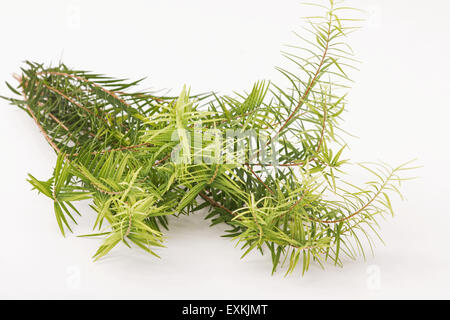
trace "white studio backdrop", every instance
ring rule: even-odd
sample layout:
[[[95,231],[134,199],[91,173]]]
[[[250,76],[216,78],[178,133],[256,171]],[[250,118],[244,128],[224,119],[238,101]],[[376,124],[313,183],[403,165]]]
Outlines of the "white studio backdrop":
[[[359,137],[349,139],[350,150],[345,154],[354,161],[385,161],[394,165],[416,158],[423,167],[415,172],[419,179],[404,184],[405,201],[395,200],[396,217],[381,221],[381,233],[386,244],[375,247],[375,257],[346,262],[343,269],[328,265],[325,271],[316,266],[302,278],[299,271],[285,278],[282,271],[271,277],[270,257],[255,254],[240,261],[241,251],[230,241],[221,237],[226,226],[209,227],[203,213],[172,220],[166,248],[158,251],[163,259],[156,259],[140,250],[120,246],[99,262],[90,260],[101,240],[76,238],[76,234],[88,232],[90,213],[87,203],[80,208],[84,215],[74,234],[62,239],[54,217],[51,201],[33,191],[25,180],[28,172],[41,179],[49,177],[55,161],[55,155],[29,117],[22,111],[0,100],[1,177],[0,298],[138,298],[161,299],[260,299],[371,298],[450,298],[450,255],[448,238],[450,182],[450,152],[448,148],[450,106],[448,95],[450,91],[450,21],[448,17],[450,2],[443,0],[360,0],[347,3],[365,10],[367,19],[362,30],[349,39],[361,64],[360,71],[353,75],[354,87],[350,93],[344,128]],[[1,81],[12,81],[11,73],[18,71],[25,59],[56,65],[60,60],[71,67],[134,79],[148,76],[144,83],[147,88],[169,90],[175,96],[185,83],[195,92],[217,91],[227,93],[249,89],[257,79],[282,79],[273,66],[283,64],[282,46],[295,40],[290,31],[299,30],[307,10],[296,0],[239,0],[217,1],[206,0],[98,1],[31,1],[17,0],[0,2],[0,26],[2,33],[0,76]],[[6,85],[0,84],[0,95],[9,95]]]

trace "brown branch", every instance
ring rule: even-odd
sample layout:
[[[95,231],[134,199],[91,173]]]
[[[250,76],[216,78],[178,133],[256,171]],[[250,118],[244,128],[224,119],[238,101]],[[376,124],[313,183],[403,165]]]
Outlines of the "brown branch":
[[[334,224],[344,222],[354,217],[362,212],[366,209],[380,196],[381,192],[385,189],[387,184],[394,174],[394,172],[390,172],[392,173],[387,177],[385,182],[383,184],[371,199],[362,207],[350,215],[341,219],[335,220],[322,221],[317,219],[311,218],[308,217],[309,220],[320,223],[327,224]]]
[[[348,216],[345,217],[337,220],[322,220],[309,217],[306,217],[308,220],[319,223],[326,224],[335,224],[347,221],[351,219],[359,214],[369,207],[378,197],[384,189],[385,188],[387,183],[392,176],[392,173],[387,179],[385,183],[381,186],[377,193],[362,207],[353,213]],[[291,212],[305,197],[307,193],[306,194],[306,190],[303,195],[291,206],[287,213]],[[281,218],[284,214],[280,216]]]
[[[201,197],[212,205],[212,206],[223,209],[224,210],[231,215],[235,216],[235,214],[229,209],[225,207],[219,203],[217,202],[213,199],[209,197],[205,194],[202,192],[199,193],[200,197]]]
[[[48,115],[56,122],[64,129],[68,132],[69,136],[71,136],[72,135],[67,127],[68,126],[66,126],[56,117],[51,113],[49,111]]]
[[[251,167],[252,166],[247,165],[247,167],[251,172],[257,179],[261,184],[263,184],[266,189],[273,195],[275,195],[274,191],[272,191],[272,189],[265,184],[263,180],[257,175]]]
[[[310,160],[304,161],[294,162],[290,163],[273,165],[273,164],[253,163],[247,163],[244,165],[255,167],[253,166],[270,167],[292,167],[303,166],[308,164],[311,162],[315,161],[323,165],[327,166],[327,164],[319,159],[315,158],[311,158]]]
[[[57,89],[45,83],[43,83],[44,86],[51,91],[61,96],[68,101],[78,107],[82,109],[88,113],[92,115],[94,115],[92,111],[88,109],[84,106]]]
[[[321,135],[318,146],[316,152],[317,153],[319,153],[322,147],[323,142],[324,140],[325,132],[327,117],[328,113],[327,112],[327,108],[328,107],[324,106],[324,111],[323,122],[322,126]]]
[[[319,223],[328,224],[335,224],[347,221],[356,216],[362,212],[372,204],[378,197],[379,196],[386,185],[388,180],[385,183],[375,195],[362,207],[350,215],[338,220],[332,220],[322,221],[317,219],[311,218],[308,217],[309,220]]]
[[[101,193],[103,193],[109,195],[119,195],[123,193],[124,192],[119,192],[109,191],[105,190],[99,186],[95,183],[91,181],[90,182],[90,183],[95,189]]]
[[[170,154],[169,154],[167,155],[162,159],[157,161],[156,161],[154,165],[152,166],[157,166],[162,163],[169,159],[170,158]]]
[[[288,213],[290,212],[297,207],[297,206],[305,197],[307,193],[307,191],[304,191],[303,195],[289,208]]]
[[[215,171],[212,177],[209,181],[208,184],[211,185],[215,179],[218,173],[219,169],[219,165],[216,165]]]
[[[104,154],[117,151],[136,150],[134,149],[140,148],[146,146],[151,146],[151,144],[147,143],[144,143],[140,144],[129,146],[113,149],[98,151],[91,152],[91,155]],[[80,155],[77,153],[75,153],[70,156],[76,156]]]
[[[73,75],[67,73],[59,72],[42,71],[35,74],[38,75],[36,76],[48,74],[53,75],[58,75],[76,79],[82,82],[90,84],[95,87],[99,89],[105,93],[111,96],[125,105],[131,108],[131,106],[123,99],[118,96],[113,92],[104,88],[96,83],[79,76]],[[108,124],[108,122],[103,118],[97,115],[95,115],[97,118]],[[123,123],[119,123],[119,125],[127,131]],[[48,87],[48,85],[44,84],[44,85]],[[104,115],[104,110],[103,112],[102,112]],[[92,115],[94,114],[90,112]]]
[[[123,99],[118,96],[113,92],[106,89],[94,82],[90,81],[85,78],[76,75],[60,72],[42,71],[44,72],[40,72],[36,74],[39,75],[47,74],[52,75],[56,75],[63,76],[71,78],[76,79],[82,82],[88,83],[99,89],[104,92],[128,106],[129,106]]]
[[[60,150],[54,142],[48,135],[38,120],[35,114],[28,103],[28,100],[23,89],[21,90],[22,94],[26,102],[26,106],[28,111],[32,117],[41,132],[44,136],[47,141],[57,153],[60,153]],[[14,74],[14,78],[22,85],[23,85],[23,81],[22,77],[19,76]]]
[[[126,237],[130,234],[132,226],[132,215],[130,212],[129,219],[129,223],[126,231],[124,235],[124,237]]]
[[[332,19],[332,15],[330,13],[330,18],[328,30],[327,35],[328,35],[325,49],[318,67],[314,76],[307,88],[305,92],[300,99],[299,102],[294,110],[278,131],[275,136],[275,138],[280,135],[280,134],[285,128],[288,124],[293,118],[298,111],[303,105],[305,100],[311,91],[314,86],[315,83],[319,76],[321,70],[325,62],[327,54],[328,54],[330,39]]]
[[[116,93],[122,94],[126,94],[126,93],[119,91],[116,92],[108,90],[99,85],[98,84],[83,77],[71,74],[60,72],[45,71],[37,73],[37,75],[47,74],[52,75],[61,76],[75,79],[85,83],[89,83],[90,84],[111,96],[127,106],[130,107],[130,106],[123,98],[119,97]],[[154,96],[151,96],[153,99],[159,102],[163,102],[164,100]]]
[[[165,102],[164,101],[164,99],[157,97],[153,95],[147,94],[135,94],[136,96],[141,97],[145,97],[147,96],[156,101],[159,103]],[[123,95],[131,95],[127,93],[122,91],[114,91],[114,93],[117,93]],[[107,91],[109,90],[104,89]]]

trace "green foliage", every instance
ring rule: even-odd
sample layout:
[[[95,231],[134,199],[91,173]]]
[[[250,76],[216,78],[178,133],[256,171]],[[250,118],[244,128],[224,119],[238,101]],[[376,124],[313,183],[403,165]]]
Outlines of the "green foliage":
[[[61,232],[71,231],[70,220],[74,223],[75,201],[90,199],[97,215],[92,236],[106,236],[105,240],[93,258],[99,259],[121,242],[128,246],[133,244],[154,255],[154,248],[163,246],[163,230],[168,228],[168,215],[188,214],[204,209],[208,210],[207,218],[213,224],[225,223],[230,226],[226,235],[242,245],[243,257],[253,250],[270,253],[274,271],[285,262],[289,274],[300,262],[302,273],[306,272],[313,260],[323,267],[326,260],[341,267],[344,257],[354,258],[364,252],[365,242],[373,247],[373,235],[377,236],[377,217],[393,213],[389,194],[398,192],[402,172],[411,169],[408,164],[392,168],[387,165],[361,165],[373,178],[363,187],[353,185],[342,178],[350,164],[342,157],[347,145],[340,136],[339,122],[345,108],[347,91],[350,81],[348,74],[356,62],[345,37],[357,28],[357,19],[339,17],[354,11],[330,0],[327,6],[318,5],[323,15],[307,18],[306,36],[298,35],[302,45],[289,47],[283,54],[293,66],[290,70],[278,68],[291,85],[286,90],[271,82],[258,81],[249,92],[233,96],[203,95],[193,96],[185,89],[176,97],[159,97],[149,92],[136,91],[139,81],[130,82],[84,71],[71,70],[63,64],[48,68],[38,63],[26,62],[17,89],[8,84],[12,92],[23,98],[6,98],[13,104],[28,112],[58,156],[52,179],[40,181],[30,175],[29,181],[33,187],[54,201],[55,214]],[[253,147],[245,136],[245,132],[256,132],[259,139]],[[262,154],[271,154],[271,161],[261,161]]]

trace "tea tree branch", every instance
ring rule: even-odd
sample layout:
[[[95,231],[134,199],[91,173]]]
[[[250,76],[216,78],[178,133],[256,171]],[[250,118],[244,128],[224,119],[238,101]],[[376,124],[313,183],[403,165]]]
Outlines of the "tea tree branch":
[[[5,98],[28,113],[58,156],[52,176],[46,180],[39,180],[29,174],[29,181],[35,189],[53,201],[56,220],[62,234],[70,231],[81,213],[74,206],[77,201],[89,199],[96,216],[92,236],[102,236],[105,240],[93,257],[97,261],[120,243],[130,247],[135,246],[154,255],[164,246],[164,230],[168,228],[169,216],[187,215],[202,210],[206,211],[211,224],[227,224],[230,228],[225,234],[241,245],[244,257],[254,250],[271,253],[272,273],[285,264],[287,274],[299,266],[303,274],[314,261],[323,267],[326,261],[342,266],[344,257],[354,258],[360,254],[365,255],[364,240],[373,248],[373,236],[379,237],[377,218],[392,213],[391,194],[400,193],[398,187],[408,170],[414,169],[409,163],[393,168],[384,164],[360,165],[371,177],[363,187],[355,185],[343,177],[352,167],[348,160],[342,158],[347,145],[339,134],[341,117],[346,108],[350,69],[354,69],[355,60],[346,37],[357,28],[356,12],[339,1],[328,0],[326,5],[318,5],[319,13],[307,19],[306,36],[297,34],[300,42],[283,53],[292,68],[277,68],[290,85],[286,88],[269,81],[259,81],[247,92],[231,96],[214,94],[193,95],[185,87],[177,97],[158,96],[151,92],[139,90],[140,81],[131,82],[81,70],[74,70],[63,64],[51,68],[28,60],[16,85],[6,84],[17,97]]]

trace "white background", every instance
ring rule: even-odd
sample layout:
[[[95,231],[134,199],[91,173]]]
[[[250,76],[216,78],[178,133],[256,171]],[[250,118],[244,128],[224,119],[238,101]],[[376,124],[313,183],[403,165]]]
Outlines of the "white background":
[[[209,227],[203,213],[172,220],[166,248],[158,251],[163,258],[159,260],[138,250],[121,246],[99,262],[93,263],[90,258],[100,243],[99,239],[61,238],[55,221],[51,201],[33,191],[25,180],[28,172],[42,179],[49,177],[56,157],[29,117],[22,111],[0,101],[1,184],[0,241],[0,298],[101,298],[220,299],[411,298],[450,298],[449,202],[450,185],[448,140],[449,136],[450,46],[450,2],[446,0],[359,0],[350,3],[368,11],[365,27],[350,40],[361,63],[351,95],[344,127],[360,138],[349,140],[351,148],[346,155],[355,161],[380,160],[396,164],[416,158],[423,167],[415,172],[419,179],[405,184],[402,190],[407,197],[407,201],[394,200],[397,217],[382,222],[382,234],[387,246],[377,245],[374,257],[345,262],[344,269],[328,266],[325,271],[315,267],[302,278],[299,272],[285,278],[282,271],[271,277],[271,258],[254,254],[240,261],[241,251],[230,241],[220,237],[225,227]],[[282,63],[280,49],[293,39],[291,32],[302,25],[300,18],[307,13],[297,0],[266,1],[254,0],[62,1],[30,1],[16,0],[0,2],[0,28],[2,32],[0,68],[0,80],[11,80],[25,59],[56,64],[61,60],[70,66],[132,79],[148,76],[145,86],[155,89],[173,88],[172,93],[177,94],[185,82],[195,92],[217,90],[223,93],[246,90],[258,79],[280,79],[273,67]],[[86,205],[81,207],[86,216],[75,230],[75,234],[86,233],[93,214]],[[2,83],[0,93],[9,94]]]

